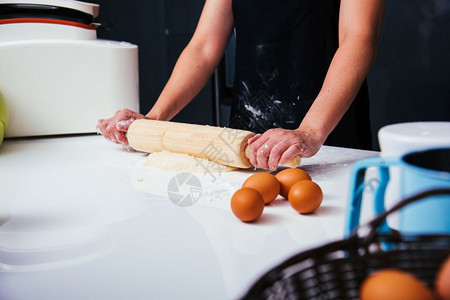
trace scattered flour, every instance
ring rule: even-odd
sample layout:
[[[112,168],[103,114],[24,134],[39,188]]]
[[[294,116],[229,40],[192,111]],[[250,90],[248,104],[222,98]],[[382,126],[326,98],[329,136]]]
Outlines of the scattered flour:
[[[236,168],[227,166],[205,159],[186,154],[169,152],[170,151],[164,151],[160,152],[154,152],[149,155],[143,165],[153,167],[166,171],[177,172],[189,172],[193,173],[204,172],[227,172],[231,171],[236,170]]]

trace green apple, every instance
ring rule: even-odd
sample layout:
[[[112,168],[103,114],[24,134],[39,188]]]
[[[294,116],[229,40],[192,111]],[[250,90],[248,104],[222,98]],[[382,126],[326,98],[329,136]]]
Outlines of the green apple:
[[[9,118],[7,106],[3,96],[1,92],[0,93],[0,145],[1,145],[4,138],[5,132],[6,132],[6,128],[8,121]]]

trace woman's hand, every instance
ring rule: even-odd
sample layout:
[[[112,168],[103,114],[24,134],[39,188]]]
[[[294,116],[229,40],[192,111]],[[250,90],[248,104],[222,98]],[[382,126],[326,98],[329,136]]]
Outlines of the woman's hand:
[[[141,114],[135,112],[128,109],[124,109],[117,112],[112,118],[99,120],[97,124],[97,130],[108,140],[117,144],[128,145],[126,134],[131,123],[137,119],[145,118],[145,116]]]
[[[250,161],[255,167],[275,171],[278,167],[280,165],[287,162],[296,156],[305,157],[310,157],[314,155],[318,152],[324,141],[309,131],[280,129],[270,129],[263,134],[259,134],[251,138],[248,142],[250,149]]]

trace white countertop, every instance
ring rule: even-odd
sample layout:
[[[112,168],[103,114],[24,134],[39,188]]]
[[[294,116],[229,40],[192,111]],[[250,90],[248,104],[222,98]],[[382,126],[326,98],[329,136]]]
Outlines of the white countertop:
[[[199,201],[189,207],[176,206],[168,197],[169,182],[178,174],[155,170],[141,165],[145,158],[143,153],[129,152],[104,140],[100,135],[84,136],[37,138],[4,141],[0,151],[0,300],[65,299],[234,299],[240,296],[267,270],[296,253],[342,238],[351,164],[361,158],[378,155],[373,152],[331,147],[323,147],[315,157],[303,160],[301,166],[322,188],[324,195],[322,206],[313,214],[304,216],[297,213],[281,198],[265,208],[263,215],[256,223],[241,223],[231,212],[229,205],[230,197],[251,172],[247,171],[227,173],[202,173],[192,174],[199,179],[202,193]],[[371,216],[368,209],[363,205],[363,220]]]

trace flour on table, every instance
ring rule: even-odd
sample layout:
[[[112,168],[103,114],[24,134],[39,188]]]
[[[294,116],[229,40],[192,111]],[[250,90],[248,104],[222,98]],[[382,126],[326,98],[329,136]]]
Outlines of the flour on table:
[[[170,151],[164,151],[160,152],[154,152],[149,154],[143,165],[161,169],[165,171],[178,172],[226,172],[236,170],[236,168],[227,166],[205,159],[186,154],[169,152]]]

